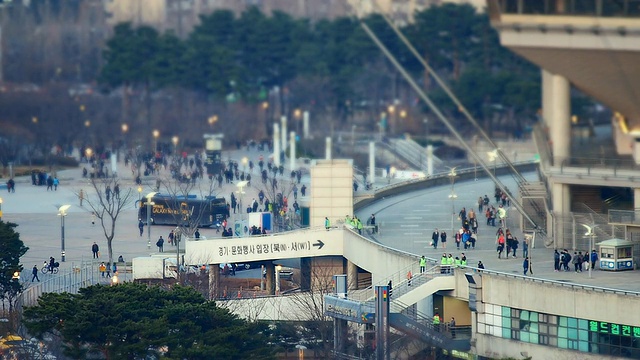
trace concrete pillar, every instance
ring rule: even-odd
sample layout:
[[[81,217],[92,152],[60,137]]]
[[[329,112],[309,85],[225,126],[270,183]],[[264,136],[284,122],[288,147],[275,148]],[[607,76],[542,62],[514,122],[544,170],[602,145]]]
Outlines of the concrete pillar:
[[[358,267],[353,262],[349,261],[347,261],[347,284],[348,290],[357,290],[358,288]]]
[[[433,155],[433,145],[428,145],[426,150],[427,154],[427,176],[432,176],[433,174],[433,168],[434,164]]]
[[[304,139],[308,139],[309,137],[309,119],[310,115],[309,111],[304,111],[303,114],[303,137]]]
[[[295,172],[296,168],[296,134],[293,130],[292,132],[290,132],[289,146],[290,150],[290,170]]]
[[[311,278],[312,270],[311,272],[312,262],[312,258],[305,257],[300,260],[301,279],[300,288],[303,291],[309,291],[311,288]]]
[[[553,98],[553,91],[552,82],[553,74],[543,69],[541,70],[542,74],[542,112],[541,116],[543,122],[546,127],[550,127],[551,117],[552,119],[551,113]]]
[[[369,180],[368,180],[372,185],[375,181],[375,142],[371,141],[373,142],[369,142]]]
[[[282,150],[286,152],[287,146],[287,117],[282,115],[281,120],[281,131],[282,129],[281,135],[282,139],[281,142]]]
[[[552,191],[553,211],[556,218],[555,238],[556,246],[559,248],[570,247],[572,242],[571,238],[564,239],[562,235],[562,229],[566,228],[562,219],[569,214],[571,209],[570,190],[569,185],[560,183],[554,183],[552,186]]]
[[[209,264],[209,300],[214,300],[217,298],[219,289],[219,283],[220,271],[219,264]]]
[[[570,156],[571,133],[570,106],[570,85],[568,81],[565,77],[557,75],[552,76],[553,99],[552,99],[550,135],[552,143],[553,161],[554,166],[560,166],[564,160]]]
[[[275,275],[275,265],[271,263],[267,263],[269,264],[265,264],[266,272],[266,288],[268,295],[275,295],[275,283],[274,279]]]
[[[278,124],[277,122],[273,124],[273,153],[274,165],[279,167],[280,163],[280,129]]]
[[[331,137],[326,137],[325,142],[325,159],[327,160],[331,160],[332,153],[331,155],[332,140]]]
[[[640,188],[634,188],[634,208],[636,211],[637,213],[640,209]]]

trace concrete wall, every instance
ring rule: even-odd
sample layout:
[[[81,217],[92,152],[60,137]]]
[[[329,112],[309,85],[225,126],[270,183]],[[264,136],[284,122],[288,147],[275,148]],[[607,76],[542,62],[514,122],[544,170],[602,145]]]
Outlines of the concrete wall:
[[[521,359],[530,356],[534,359],[574,360],[600,360],[604,358],[604,355],[560,349],[556,347],[538,345],[480,334],[474,334],[476,341],[476,346],[477,354],[492,358],[504,358],[508,356],[517,359]],[[611,357],[607,356],[606,359],[621,359],[623,358]]]
[[[557,315],[622,324],[640,324],[640,312],[628,310],[640,308],[640,296],[623,296],[614,293],[594,291],[593,289],[582,289],[577,286],[561,286],[551,283],[536,282],[532,279],[516,279],[511,277],[482,274],[482,302]],[[588,298],[588,303],[584,301]],[[587,306],[591,304],[595,306]]]
[[[329,218],[332,225],[336,224],[338,220],[344,220],[346,215],[353,216],[353,168],[351,160],[335,159],[333,160],[315,160],[311,168],[310,205],[310,227],[317,227],[324,226],[325,217]]]

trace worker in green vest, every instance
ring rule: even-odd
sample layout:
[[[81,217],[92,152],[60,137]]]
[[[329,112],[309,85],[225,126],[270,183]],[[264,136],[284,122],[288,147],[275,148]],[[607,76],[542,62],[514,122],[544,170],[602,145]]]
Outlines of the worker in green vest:
[[[467,264],[467,259],[465,254],[464,253],[460,254],[462,255],[461,260],[461,264],[464,268]]]
[[[420,264],[420,273],[424,273],[426,270],[426,260],[425,256],[421,256],[419,264]]]
[[[440,317],[438,312],[436,312],[433,317],[433,324],[434,330],[439,332],[440,330],[440,324],[441,322]]]
[[[458,257],[456,257],[454,261],[455,268],[459,268],[462,264],[460,258]]]
[[[447,257],[445,252],[441,258],[441,263],[440,261],[441,267],[441,274],[445,274],[447,271],[448,266],[447,265]]]
[[[454,257],[453,259],[452,254],[448,254],[447,260],[447,264],[449,268],[448,274],[449,272],[450,274],[452,267],[453,269],[454,263]]]

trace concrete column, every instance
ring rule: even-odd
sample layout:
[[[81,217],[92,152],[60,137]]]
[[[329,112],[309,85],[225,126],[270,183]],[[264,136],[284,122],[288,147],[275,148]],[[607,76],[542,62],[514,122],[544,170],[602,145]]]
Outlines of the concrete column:
[[[301,280],[300,287],[301,291],[309,291],[311,288],[311,282],[312,270],[311,272],[312,264],[312,258],[305,257],[300,259]]]
[[[552,143],[553,161],[554,166],[559,166],[566,159],[570,156],[571,133],[570,110],[570,84],[566,78],[558,75],[553,75],[552,79],[553,97],[552,101],[550,135]]]
[[[303,114],[303,137],[304,139],[308,139],[309,137],[309,121],[310,115],[309,111],[304,111]]]
[[[268,295],[275,295],[275,283],[274,279],[275,273],[275,265],[271,263],[267,263],[269,264],[265,264],[266,272],[266,288]]]
[[[293,130],[290,134],[289,144],[290,150],[290,170],[295,172],[296,168],[296,144],[295,137],[296,139],[296,134]]]
[[[636,211],[637,213],[640,209],[640,188],[634,188],[634,208]]]
[[[220,271],[219,264],[209,264],[209,300],[213,300],[217,298],[218,293],[219,289],[219,283]]]
[[[432,176],[433,174],[433,168],[434,164],[433,157],[433,145],[428,145],[426,150],[427,156],[427,176]]]
[[[278,124],[277,122],[273,124],[273,151],[274,165],[279,167],[280,163],[280,129]]]
[[[552,82],[553,74],[543,69],[541,70],[542,74],[542,97],[541,101],[542,107],[542,121],[546,127],[550,127],[552,103],[553,103],[553,91]]]
[[[325,142],[325,159],[327,160],[331,160],[331,155],[332,157],[331,151],[332,145],[332,141],[331,137],[326,137]]]
[[[569,185],[560,183],[554,183],[552,186],[552,192],[553,210],[556,217],[556,232],[555,241],[558,248],[570,247],[572,242],[571,238],[564,239],[562,235],[562,229],[565,228],[562,220],[564,215],[569,214],[571,207],[570,192]]]
[[[375,142],[371,141],[373,142],[369,142],[369,180],[368,180],[372,185],[375,181]]]
[[[282,140],[281,144],[283,152],[284,151],[286,151],[287,147],[287,117],[282,115],[281,120],[281,130],[282,130],[281,134]]]
[[[358,288],[358,270],[357,265],[350,261],[347,261],[347,286],[348,290],[357,290]]]

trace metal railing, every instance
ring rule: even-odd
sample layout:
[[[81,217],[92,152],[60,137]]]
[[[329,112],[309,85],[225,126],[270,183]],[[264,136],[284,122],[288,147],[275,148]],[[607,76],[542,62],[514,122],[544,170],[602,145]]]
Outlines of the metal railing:
[[[100,261],[90,261],[88,262],[82,262],[78,265],[72,264],[71,268],[63,270],[56,274],[39,274],[43,281],[37,282],[30,282],[32,276],[30,272],[25,272],[21,274],[20,280],[24,285],[24,289],[18,298],[17,305],[19,307],[36,305],[40,296],[45,293],[78,293],[79,289],[93,285],[100,284],[108,285],[112,283],[114,273],[109,277],[103,277],[99,270]],[[132,281],[131,267],[124,264],[118,264],[117,282],[123,282]]]
[[[556,2],[535,0],[497,0],[498,5],[501,12],[507,14],[534,15],[588,16],[615,17],[640,17],[640,9],[631,2],[627,1],[595,0],[568,0],[564,1],[565,5],[561,7],[556,5]]]

